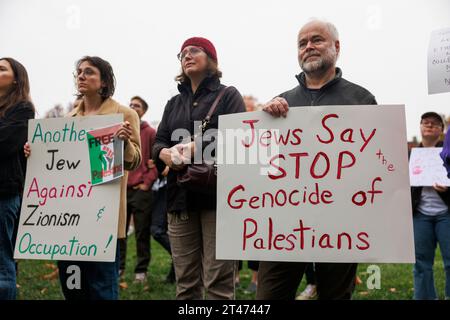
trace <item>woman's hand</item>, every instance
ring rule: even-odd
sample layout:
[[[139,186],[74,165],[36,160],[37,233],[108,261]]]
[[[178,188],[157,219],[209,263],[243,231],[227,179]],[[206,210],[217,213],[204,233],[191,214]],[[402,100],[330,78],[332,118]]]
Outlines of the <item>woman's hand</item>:
[[[190,157],[187,157],[183,155],[183,151],[185,147],[186,146],[182,144],[178,144],[170,148],[163,148],[160,153],[159,158],[168,166],[172,169],[176,171],[182,170],[186,165],[188,163],[190,163]]]
[[[276,97],[264,105],[262,110],[277,118],[278,117],[283,116],[281,117],[286,117],[289,110],[289,105],[287,101],[284,98],[280,97]]]
[[[128,142],[132,134],[132,131],[130,123],[127,121],[126,121],[122,123],[121,127],[117,130],[116,135],[117,137],[125,142]]]
[[[162,173],[161,173],[163,177],[167,177],[168,174],[170,169],[168,166],[166,166]]]
[[[190,160],[193,156],[194,158],[195,150],[195,143],[193,140],[192,142],[180,145],[182,146],[182,153],[185,158],[189,158]]]
[[[30,146],[28,142],[27,141],[24,145],[24,154],[27,159],[31,154],[31,150]]]

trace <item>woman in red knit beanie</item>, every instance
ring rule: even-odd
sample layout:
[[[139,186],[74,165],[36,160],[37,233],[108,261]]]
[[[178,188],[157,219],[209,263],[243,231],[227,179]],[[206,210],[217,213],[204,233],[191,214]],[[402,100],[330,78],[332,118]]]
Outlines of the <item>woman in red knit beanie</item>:
[[[156,139],[153,149],[153,158],[159,171],[163,171],[167,164],[170,169],[168,176],[168,228],[177,283],[176,299],[234,299],[234,279],[235,265],[234,261],[220,260],[215,259],[216,223],[216,193],[208,194],[177,183],[177,176],[181,175],[195,153],[205,150],[210,140],[204,136],[203,142],[195,145],[191,140],[200,122],[204,120],[216,98],[223,93],[207,127],[207,132],[218,127],[218,115],[245,112],[245,105],[241,95],[235,87],[226,87],[219,82],[222,74],[218,67],[217,53],[213,44],[205,38],[193,37],[184,42],[178,55],[181,65],[181,73],[175,78],[179,83],[178,88],[180,93],[172,98],[167,104],[157,132]],[[182,129],[189,133],[186,137],[178,137],[173,131]]]

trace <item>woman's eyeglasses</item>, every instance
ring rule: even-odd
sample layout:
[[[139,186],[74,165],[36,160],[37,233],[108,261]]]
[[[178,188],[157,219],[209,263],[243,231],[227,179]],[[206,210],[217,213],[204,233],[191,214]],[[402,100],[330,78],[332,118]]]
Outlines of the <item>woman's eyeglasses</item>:
[[[80,75],[84,75],[86,77],[91,76],[96,74],[95,70],[94,70],[90,68],[87,68],[83,70],[80,69],[73,72],[73,76],[76,78],[80,76]]]
[[[181,52],[177,54],[177,58],[181,61],[185,58],[188,53],[193,57],[205,51],[200,47],[189,47],[191,48],[187,48]]]

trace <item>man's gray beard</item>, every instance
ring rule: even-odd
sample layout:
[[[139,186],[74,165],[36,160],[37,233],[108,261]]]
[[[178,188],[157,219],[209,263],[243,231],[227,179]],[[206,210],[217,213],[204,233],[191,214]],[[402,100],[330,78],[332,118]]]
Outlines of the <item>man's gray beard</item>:
[[[337,58],[336,55],[335,51],[331,48],[329,48],[326,52],[324,56],[321,56],[319,60],[310,62],[305,62],[300,65],[301,69],[308,75],[320,76],[321,75],[325,73],[329,68],[333,66]]]
[[[303,63],[301,66],[301,69],[307,74],[319,74],[323,73],[323,71],[327,69],[323,60],[323,58],[319,59],[321,60]]]

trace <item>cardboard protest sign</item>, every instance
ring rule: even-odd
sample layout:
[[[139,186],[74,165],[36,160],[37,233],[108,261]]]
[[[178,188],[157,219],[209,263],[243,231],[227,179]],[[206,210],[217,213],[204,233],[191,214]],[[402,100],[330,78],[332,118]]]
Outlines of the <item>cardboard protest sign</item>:
[[[121,180],[119,179],[93,187],[91,179],[89,150],[88,145],[88,131],[100,127],[112,126],[123,121],[123,115],[119,115],[29,120],[28,139],[31,149],[31,154],[27,161],[27,168],[19,226],[14,255],[16,259],[69,260],[88,261],[115,261],[116,251]]]
[[[446,92],[450,92],[450,28],[433,31],[431,35],[428,52],[428,93],[433,94]]]
[[[286,118],[274,118],[263,112],[250,112],[220,116],[218,142],[218,188],[216,252],[217,259],[323,262],[388,262],[411,263],[415,261],[410,190],[408,171],[408,160],[404,106],[347,106],[291,107]]]
[[[122,124],[112,126],[88,131],[88,142],[91,176],[91,181],[93,185],[101,184],[121,177],[123,176],[123,140],[114,138],[115,134]]]
[[[412,148],[410,156],[409,167],[410,182],[411,186],[433,186],[435,183],[446,186],[450,186],[450,179],[447,178],[447,173],[443,165],[443,161],[439,155],[443,148]]]

